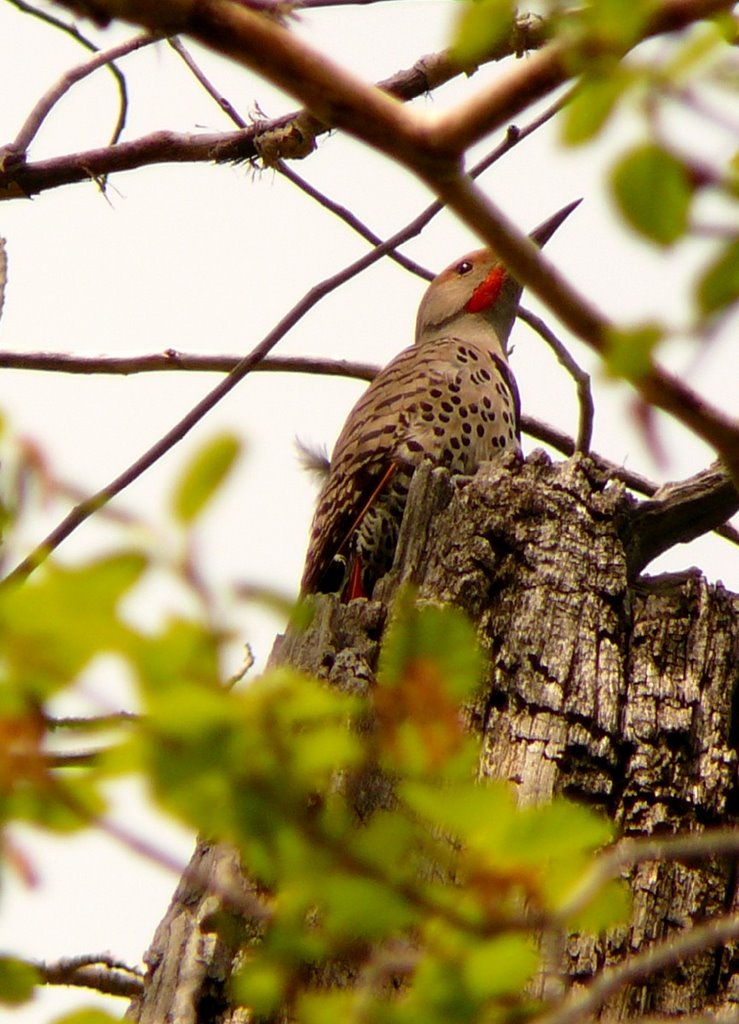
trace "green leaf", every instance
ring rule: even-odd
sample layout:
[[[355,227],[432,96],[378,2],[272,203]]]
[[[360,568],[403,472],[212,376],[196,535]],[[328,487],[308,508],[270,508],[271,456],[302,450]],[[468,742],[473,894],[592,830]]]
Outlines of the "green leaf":
[[[468,989],[478,998],[498,998],[502,996],[520,994],[537,968],[539,959],[532,937],[510,933],[488,941],[481,941],[474,944],[463,962],[463,976]]]
[[[633,895],[627,883],[621,879],[607,882],[586,906],[577,913],[568,917],[568,925],[572,931],[587,932],[598,934],[610,928],[627,923],[631,916]]]
[[[617,204],[629,224],[643,236],[663,246],[671,245],[686,232],[692,189],[689,175],[683,164],[673,155],[658,145],[647,143],[633,149],[618,161],[612,172],[611,184]]]
[[[300,1024],[326,1024],[331,1021],[339,1023],[351,1021],[354,1017],[353,1010],[357,994],[355,990],[341,991],[334,990],[330,991],[311,992],[303,991],[299,994],[297,1009],[297,1019]]]
[[[95,1007],[90,1007],[73,1011],[54,1019],[53,1024],[120,1024],[120,1017],[116,1015],[112,1015],[102,1010]]]
[[[516,807],[511,786],[502,782],[477,784],[472,781],[450,785],[436,786],[425,781],[403,780],[398,784],[398,793],[414,813],[422,815],[428,822],[453,834],[467,850],[474,850],[499,863],[503,860],[512,862],[503,849],[514,820],[522,814]]]
[[[225,480],[237,461],[241,451],[241,445],[238,439],[230,434],[225,434],[213,439],[200,449],[189,463],[176,486],[172,499],[172,510],[175,517],[182,525],[189,525],[199,516]]]
[[[652,357],[657,346],[664,336],[664,331],[659,325],[646,324],[633,329],[627,330],[612,329],[607,336],[605,357],[607,370],[612,376],[636,382],[646,375],[652,369]]]
[[[42,778],[36,785],[19,783],[8,798],[8,811],[15,819],[26,821],[55,832],[71,833],[90,826],[91,822],[105,811],[105,803],[95,783],[90,778],[83,777],[76,779],[66,779],[50,788]]]
[[[237,1003],[250,1008],[257,1017],[265,1017],[277,1010],[284,998],[284,992],[287,979],[285,970],[277,964],[270,962],[262,957],[246,963],[232,978],[231,983],[232,995]]]
[[[452,50],[455,58],[459,63],[464,65],[473,63],[481,58],[507,37],[513,25],[514,11],[512,0],[473,0],[466,4],[457,24],[452,44]]]
[[[595,0],[581,6],[579,14],[583,20],[586,31],[586,39],[585,52],[598,48],[629,47],[639,38],[652,9],[652,0]]]
[[[721,252],[718,257],[708,268],[698,282],[697,296],[701,312],[705,315],[710,315],[720,311],[739,299],[739,240],[732,240]]]
[[[8,680],[26,692],[42,698],[72,681],[90,659],[104,651],[127,651],[132,631],[117,616],[117,606],[122,597],[140,577],[146,567],[146,559],[138,553],[124,552],[72,568],[49,564],[22,586],[4,590],[0,595],[0,637]]]
[[[627,75],[619,65],[592,77],[585,77],[572,100],[565,109],[562,130],[563,141],[569,145],[578,145],[590,140],[603,128],[614,109],[617,102],[632,81],[631,76]]]
[[[730,17],[725,22],[719,17],[693,25],[691,31],[685,35],[682,45],[675,46],[672,53],[660,68],[660,77],[672,84],[677,85],[695,75],[700,69],[700,65],[706,65],[714,56],[718,48],[724,46],[727,42],[731,43],[736,30],[734,19]]]
[[[7,1005],[16,1006],[29,1000],[33,994],[35,985],[41,983],[42,979],[37,969],[31,963],[12,957],[0,957],[0,1005]]]
[[[474,628],[463,612],[454,607],[430,606],[415,608],[401,599],[396,606],[399,610],[387,633],[381,653],[378,680],[381,685],[395,687],[407,687],[409,674],[414,673],[419,665],[433,664],[450,699],[460,702],[469,696],[479,685],[485,663],[479,646]]]
[[[362,937],[377,940],[413,923],[414,913],[406,901],[390,887],[370,879],[335,872],[324,879],[320,890],[321,898],[324,905],[326,927],[332,932],[352,937]]]

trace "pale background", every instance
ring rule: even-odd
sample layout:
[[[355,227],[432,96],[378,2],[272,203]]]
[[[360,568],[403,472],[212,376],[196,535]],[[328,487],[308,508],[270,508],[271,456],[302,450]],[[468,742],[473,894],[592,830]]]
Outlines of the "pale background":
[[[171,347],[189,352],[245,353],[308,288],[366,251],[365,242],[271,171],[256,175],[249,167],[165,166],[114,176],[105,199],[90,183],[0,205],[0,234],[7,238],[10,268],[0,345],[12,350],[66,350],[81,354],[153,352]],[[299,580],[315,491],[294,458],[294,437],[331,444],[363,384],[338,380],[255,373],[222,403],[188,439],[118,499],[119,506],[152,523],[162,545],[174,543],[166,531],[168,490],[191,451],[220,429],[236,431],[249,447],[239,471],[198,528],[198,551],[206,576],[225,594],[232,583],[263,583],[294,595]],[[550,255],[581,291],[621,324],[664,314],[678,323],[690,309],[689,286],[707,242],[663,254],[618,227],[599,178],[620,147],[643,136],[637,120],[621,117],[602,142],[578,151],[562,151],[552,124],[519,146],[482,179],[486,191],[527,231],[573,197],[586,200],[547,247]],[[45,959],[107,950],[132,964],[139,961],[175,887],[177,877],[93,835],[58,841],[17,829],[13,836],[33,858],[41,882],[31,891],[9,879],[0,903],[0,950]],[[118,474],[214,384],[217,377],[191,374],[85,378],[5,370],[0,379],[0,407],[16,429],[44,447],[57,474],[92,492]],[[333,356],[383,363],[411,341],[414,313],[425,284],[386,260],[320,304],[278,347],[277,353]],[[382,78],[446,44],[453,5],[433,0],[306,13],[294,30],[370,81]],[[336,135],[320,141],[318,153],[294,168],[385,237],[424,207],[430,196],[406,174],[359,145]],[[230,129],[230,124],[165,43],[123,60],[132,100],[126,139],[161,128],[185,131]],[[0,142],[13,137],[36,99],[64,70],[86,58],[79,45],[2,4],[0,8]],[[607,382],[581,345],[571,349],[595,377],[597,409],[594,448],[614,460],[661,480],[687,477],[713,460],[711,452],[670,420],[659,419],[668,465],[656,468],[632,420],[628,388]],[[115,118],[116,96],[110,75],[103,70],[73,90],[52,115],[30,152],[35,159],[105,144]],[[572,432],[577,421],[573,386],[538,339],[520,324],[513,359],[526,411]],[[664,352],[670,367],[726,410],[736,409],[739,351],[735,331],[701,355],[685,342]],[[193,837],[148,809],[144,796],[134,785],[112,788],[114,818],[186,864]],[[240,69],[194,49],[208,75],[244,116],[257,105],[270,117],[294,109],[295,103]],[[739,550],[714,536],[667,553],[649,571],[701,566],[708,576],[739,590]],[[132,705],[132,696],[115,671],[101,662],[89,671],[75,694],[58,703],[59,713],[104,711]],[[471,234],[444,213],[405,251],[436,271],[478,243]],[[228,606],[261,666],[282,623],[263,611]],[[98,1001],[82,991],[54,989],[7,1018],[22,1024],[37,1024],[69,1008]],[[157,622],[182,601],[164,582],[139,594],[129,611],[140,622]],[[87,524],[62,547],[59,557],[76,560],[105,549],[114,536],[105,525]],[[731,141],[686,117],[683,128],[705,154],[725,153]],[[471,87],[462,80],[419,102],[432,112],[450,105]],[[30,526],[24,542],[35,544],[58,519],[61,508],[51,507]],[[126,36],[119,31],[99,34],[105,47]],[[472,87],[501,72],[493,68],[476,74]],[[123,1012],[125,1003],[99,1000],[113,1012]],[[718,212],[704,202],[699,209],[707,217]]]

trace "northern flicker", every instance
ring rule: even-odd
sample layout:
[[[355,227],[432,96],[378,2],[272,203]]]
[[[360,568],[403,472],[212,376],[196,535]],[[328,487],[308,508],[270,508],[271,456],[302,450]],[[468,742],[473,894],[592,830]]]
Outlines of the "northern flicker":
[[[327,477],[317,501],[300,593],[340,591],[345,599],[370,595],[375,582],[391,568],[410,482],[415,469],[425,458],[458,474],[474,474],[479,464],[505,451],[519,450],[519,400],[515,381],[507,361],[507,344],[522,290],[491,250],[482,248],[457,260],[431,282],[419,306],[414,345],[401,352],[380,372],[351,411],[334,448]],[[541,247],[579,203],[579,199],[562,209],[532,232],[531,239]]]

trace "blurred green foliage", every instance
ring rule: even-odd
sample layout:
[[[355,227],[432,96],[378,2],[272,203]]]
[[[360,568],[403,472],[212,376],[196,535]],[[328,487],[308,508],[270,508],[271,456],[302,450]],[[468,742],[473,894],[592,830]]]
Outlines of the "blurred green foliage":
[[[464,66],[479,60],[512,33],[516,13],[526,17],[533,11],[543,20],[544,32],[538,34],[560,46],[562,60],[573,76],[558,119],[562,143],[577,147],[598,141],[617,123],[612,136],[620,150],[603,184],[623,224],[645,242],[665,249],[701,241],[701,264],[696,271],[693,290],[693,318],[682,324],[674,320],[649,328],[651,347],[631,344],[645,329],[628,324],[617,324],[607,371],[632,380],[649,369],[656,344],[674,335],[709,342],[715,335],[715,319],[729,312],[739,298],[739,233],[736,226],[737,174],[735,115],[739,78],[736,71],[737,20],[725,11],[681,31],[646,39],[656,6],[653,0],[585,0],[574,5],[567,0],[547,0],[516,8],[503,0],[461,0],[452,47]]]
[[[97,827],[105,810],[105,782],[132,773],[144,779],[161,811],[199,832],[235,844],[252,879],[272,895],[262,903],[259,944],[249,939],[232,982],[232,998],[263,1018],[283,1006],[304,1022],[331,1015],[381,1021],[489,1021],[527,1012],[526,986],[539,965],[537,938],[542,929],[578,927],[600,930],[622,917],[627,907],[620,886],[608,885],[585,907],[569,900],[591,867],[594,851],[613,839],[610,825],[590,811],[562,801],[547,806],[519,808],[510,786],[478,777],[479,742],[462,726],[461,705],[473,698],[485,675],[485,663],[469,621],[456,609],[417,605],[409,592],[397,599],[385,638],[375,684],[360,698],[283,665],[246,684],[228,685],[218,677],[223,632],[207,617],[174,617],[144,632],[125,617],[125,601],[156,564],[143,546],[72,567],[48,562],[23,586],[0,589],[2,649],[0,696],[0,807],[4,828],[22,820],[56,832]],[[68,688],[104,652],[121,660],[136,683],[143,714],[111,726],[106,747],[72,774],[54,759],[47,702]],[[176,517],[190,526],[218,491],[199,453],[184,472],[176,494],[198,493]],[[359,981],[352,992],[304,991],[305,966],[337,961],[351,966]],[[14,1004],[28,998],[38,977],[34,967],[12,958],[0,962],[0,998]],[[382,780],[377,803],[361,803],[367,779]],[[193,586],[190,561],[176,556],[184,587]],[[83,1010],[65,1021],[96,1024],[100,1012]],[[240,925],[227,915],[212,925],[239,934]],[[222,466],[223,443],[206,445]]]

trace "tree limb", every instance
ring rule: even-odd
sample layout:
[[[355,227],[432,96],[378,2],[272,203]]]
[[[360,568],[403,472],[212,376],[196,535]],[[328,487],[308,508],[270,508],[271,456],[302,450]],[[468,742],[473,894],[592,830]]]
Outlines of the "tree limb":
[[[78,30],[78,26],[63,21],[49,12],[37,8],[23,0],[9,0],[10,3],[20,11],[66,34],[88,50],[94,53],[99,52],[99,47]],[[126,123],[128,108],[128,95],[125,77],[116,64],[111,62],[106,66],[115,79],[119,95],[119,109],[116,121],[110,140],[110,145],[114,145],[118,141]]]
[[[739,508],[739,494],[732,481],[717,463],[689,479],[661,487],[649,501],[641,502],[635,509],[626,526],[624,543],[630,574],[635,575],[660,554],[679,543],[686,543],[727,521]]]
[[[130,998],[140,995],[143,990],[143,972],[114,960],[107,954],[66,958],[50,963],[32,962],[46,985],[60,985],[89,988],[108,995]]]
[[[604,968],[590,984],[576,990],[551,1011],[534,1019],[534,1024],[577,1024],[596,1012],[618,991],[631,984],[639,982],[704,951],[739,938],[739,916],[727,915],[699,925],[695,925],[681,933],[654,944],[641,953],[630,956],[615,966]]]
[[[195,134],[158,131],[131,141],[34,162],[11,163],[0,171],[0,200],[31,196],[63,185],[102,178],[110,174],[166,162],[204,162],[223,163],[255,160],[263,157],[275,164],[280,160],[305,157],[313,147],[313,138],[331,129],[302,110],[275,119],[255,122],[237,131]],[[410,68],[398,72],[377,84],[377,88],[405,102],[430,92],[470,69],[462,67],[448,50],[422,57]],[[529,15],[519,18],[510,38],[481,59],[480,63],[500,60],[507,56],[533,50],[542,45],[545,35],[542,20]]]
[[[109,50],[96,53],[94,57],[67,72],[38,100],[13,141],[0,150],[0,169],[24,160],[26,151],[39,131],[44,121],[56,104],[73,85],[87,77],[96,70],[157,41],[157,37],[146,34],[129,40]]]
[[[670,541],[661,551],[679,542],[685,542],[712,529],[735,544],[739,543],[739,532],[724,523],[736,510],[732,505],[732,486],[718,468],[712,467],[685,481],[662,488],[652,481],[593,452],[588,453],[596,465],[637,492],[652,497],[659,493],[661,497],[653,502],[640,504],[628,529],[634,532],[628,546],[633,552],[635,572],[661,553],[653,547],[665,538],[661,532],[667,522],[672,529]],[[239,356],[190,354],[168,349],[162,352],[135,356],[79,356],[56,352],[0,352],[0,368],[8,368],[82,374],[125,375],[139,373],[174,371],[231,373],[239,363]],[[353,378],[369,382],[374,379],[379,369],[376,365],[344,360],[293,356],[265,358],[252,368],[256,372],[288,372]],[[579,450],[572,436],[536,418],[523,414],[521,420],[523,432],[568,456]],[[646,531],[642,542],[641,529]]]
[[[401,163],[426,182],[453,211],[486,242],[494,246],[514,275],[540,297],[575,334],[602,356],[608,356],[612,325],[566,281],[523,234],[502,215],[458,168],[464,148],[570,76],[562,43],[550,43],[504,79],[511,94],[502,103],[497,84],[435,120],[414,113],[375,87],[369,86],[265,17],[223,0],[192,0],[190,4],[172,0],[152,6],[136,0],[85,0],[81,8],[104,23],[117,16],[138,22],[151,30],[186,32],[198,41],[254,70],[304,102],[315,118],[344,130]],[[631,381],[645,401],[670,413],[718,451],[734,479],[739,483],[739,426],[676,378],[653,365],[643,374]],[[653,13],[645,34],[652,35],[684,27],[694,21],[734,7],[730,0],[662,0]],[[622,56],[622,44],[613,44],[613,54]]]
[[[537,333],[552,350],[560,363],[575,382],[580,412],[575,451],[586,453],[590,450],[595,412],[589,376],[578,364],[569,352],[564,344],[545,323],[542,319],[527,309],[520,307],[517,315]]]

